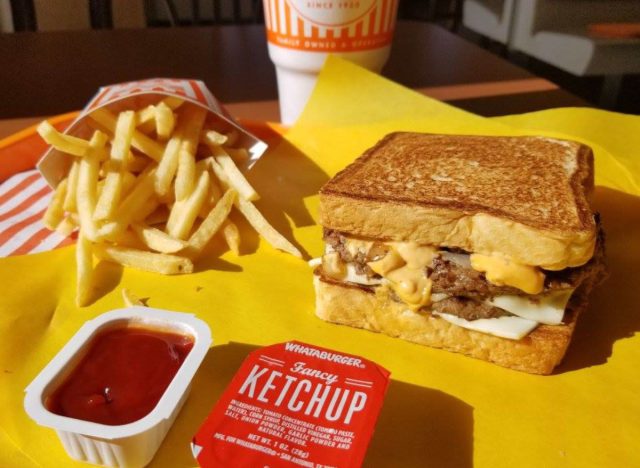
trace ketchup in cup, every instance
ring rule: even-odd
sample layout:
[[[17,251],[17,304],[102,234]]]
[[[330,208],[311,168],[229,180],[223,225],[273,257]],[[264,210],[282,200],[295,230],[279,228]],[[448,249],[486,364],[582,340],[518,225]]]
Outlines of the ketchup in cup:
[[[376,364],[363,358],[293,341],[270,346],[256,351],[249,355],[194,438],[191,449],[201,467],[289,467],[300,466],[316,468],[359,467],[362,463],[380,411],[389,380],[389,372]]]
[[[111,328],[101,332],[90,343],[86,354],[62,384],[47,398],[46,405],[51,412],[63,416],[108,425],[123,425],[139,420],[148,414],[153,410],[178,371],[194,344],[193,337],[169,332],[137,327],[127,328]]]

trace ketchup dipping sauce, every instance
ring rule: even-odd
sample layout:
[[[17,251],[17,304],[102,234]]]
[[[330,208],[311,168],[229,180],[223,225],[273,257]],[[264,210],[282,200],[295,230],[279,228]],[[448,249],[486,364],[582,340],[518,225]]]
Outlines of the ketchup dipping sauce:
[[[64,381],[46,400],[46,406],[49,411],[62,416],[108,425],[123,425],[139,420],[151,412],[157,404],[194,345],[194,337],[175,333],[138,327],[114,327],[98,333],[89,344],[87,353]]]

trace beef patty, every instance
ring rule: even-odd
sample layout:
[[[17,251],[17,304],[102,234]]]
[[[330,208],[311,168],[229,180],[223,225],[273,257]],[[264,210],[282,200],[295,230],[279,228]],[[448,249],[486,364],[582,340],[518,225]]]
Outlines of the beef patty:
[[[481,300],[499,295],[529,295],[519,289],[507,286],[498,286],[489,282],[483,273],[459,264],[447,259],[442,256],[438,256],[434,260],[432,266],[425,272],[433,282],[432,292]],[[585,265],[574,268],[567,268],[560,271],[545,271],[544,293],[562,289],[577,288],[585,279],[594,275],[601,275],[604,270],[602,230],[600,230],[594,257]],[[346,237],[339,232],[325,228],[323,238],[340,256],[343,261],[354,265],[357,273],[366,275],[368,279],[381,277],[373,272],[367,263],[384,254],[385,248],[382,243],[375,245],[367,255],[361,251],[352,256],[346,247]]]

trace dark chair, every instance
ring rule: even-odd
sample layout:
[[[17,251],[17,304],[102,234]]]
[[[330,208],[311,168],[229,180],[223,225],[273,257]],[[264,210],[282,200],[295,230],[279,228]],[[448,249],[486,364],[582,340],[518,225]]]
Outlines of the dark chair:
[[[36,31],[37,27],[35,11],[33,0],[10,0],[10,5],[13,23],[14,31],[18,32],[25,31]]]
[[[264,23],[262,0],[130,0],[143,2],[146,21],[146,25],[151,27],[241,24]],[[34,4],[34,0],[10,0],[11,13],[13,19],[14,31],[38,31],[37,13]],[[113,29],[112,0],[87,0],[89,8],[89,24],[92,29]]]
[[[189,1],[189,10],[179,9],[178,5],[186,6],[186,2],[180,2],[176,0],[145,0],[145,10],[147,14],[147,21],[149,26],[186,26],[260,23],[264,22],[262,6],[262,0],[210,0],[206,1],[194,0]]]
[[[14,29],[15,32],[28,31],[38,31],[36,11],[33,0],[10,0],[10,5]],[[111,4],[111,0],[88,0],[89,6],[89,21],[92,29],[113,29]]]
[[[398,14],[398,19],[403,19],[434,22],[445,25],[453,31],[457,30],[461,22],[463,1],[461,0],[400,0]]]

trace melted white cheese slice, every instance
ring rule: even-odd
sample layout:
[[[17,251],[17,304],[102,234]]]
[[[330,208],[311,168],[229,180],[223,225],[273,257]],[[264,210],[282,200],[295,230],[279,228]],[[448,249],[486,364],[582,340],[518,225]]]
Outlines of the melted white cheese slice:
[[[571,289],[557,291],[543,296],[538,296],[533,300],[525,296],[511,295],[507,295],[497,296],[485,302],[523,318],[536,321],[544,324],[555,325],[561,324],[563,319],[565,308],[574,290]]]
[[[479,319],[471,321],[449,314],[434,312],[432,313],[455,325],[468,329],[481,332],[508,339],[519,340],[526,336],[538,326],[538,322],[518,317],[510,316],[506,316],[488,319]]]

